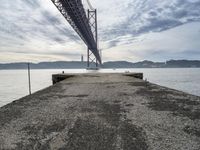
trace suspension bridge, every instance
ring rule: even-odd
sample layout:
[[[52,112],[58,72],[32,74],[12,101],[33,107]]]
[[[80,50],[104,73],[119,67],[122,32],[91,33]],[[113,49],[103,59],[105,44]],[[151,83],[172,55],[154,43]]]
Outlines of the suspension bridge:
[[[82,0],[51,0],[53,3],[64,17],[69,23],[83,41],[86,44],[87,48],[87,67],[89,68],[95,63],[97,68],[102,62],[100,54],[98,47],[98,40],[97,21],[97,10],[93,8],[89,0],[86,1],[89,7],[87,10],[84,7]]]

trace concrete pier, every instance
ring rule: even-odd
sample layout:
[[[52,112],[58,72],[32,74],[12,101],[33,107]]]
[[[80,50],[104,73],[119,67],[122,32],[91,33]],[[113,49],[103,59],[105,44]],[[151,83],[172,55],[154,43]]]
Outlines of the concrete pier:
[[[94,77],[92,76],[96,76],[97,74],[68,74],[70,73],[66,74],[62,73],[64,74],[56,74],[52,75],[52,83],[55,84],[66,79],[76,76],[76,77],[85,76],[89,76],[87,75]],[[129,76],[140,79],[143,79],[143,73],[130,73],[128,72],[123,75]],[[101,76],[103,75],[102,72],[100,75],[99,73],[98,76],[101,75]],[[107,75],[109,74],[104,74],[106,76]],[[112,74],[111,72],[110,75]],[[113,74],[114,76],[114,73]]]
[[[200,97],[195,96],[167,88],[144,81],[130,73],[124,74],[83,74],[57,75],[53,75],[54,85],[38,92],[34,94],[15,101],[1,108],[0,109],[0,149],[7,150],[15,149],[20,150],[44,149],[61,150],[200,150]]]

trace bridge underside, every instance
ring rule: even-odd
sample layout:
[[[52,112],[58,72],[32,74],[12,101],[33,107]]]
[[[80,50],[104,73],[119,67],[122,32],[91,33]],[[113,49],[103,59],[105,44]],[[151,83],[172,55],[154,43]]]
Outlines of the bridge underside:
[[[52,1],[61,13],[70,24],[87,46],[89,50],[93,53],[98,63],[101,64],[101,58],[98,50],[97,41],[97,26],[95,26],[96,33],[92,29],[94,23],[90,23],[90,21],[85,11],[81,0],[52,0]],[[89,14],[89,11],[88,12]]]

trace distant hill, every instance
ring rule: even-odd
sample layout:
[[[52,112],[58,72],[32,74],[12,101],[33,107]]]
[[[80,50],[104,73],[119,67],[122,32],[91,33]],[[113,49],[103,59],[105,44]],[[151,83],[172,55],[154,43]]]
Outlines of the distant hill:
[[[86,68],[84,67],[88,64],[86,62],[72,61],[73,62],[62,61],[59,61],[55,62],[46,62],[36,63],[38,64],[34,63],[30,63],[31,69],[66,69],[64,68],[73,69],[77,69]],[[4,64],[0,64],[0,68],[1,70],[4,69],[26,69],[27,67],[27,63],[21,62],[23,63],[12,63]]]
[[[102,68],[195,68],[200,68],[200,60],[171,60],[164,62],[154,62],[146,60],[144,61],[134,63],[125,61],[117,61],[107,62],[103,63]],[[87,64],[87,62],[73,61],[58,61],[56,62],[47,62],[35,63],[31,63],[31,68],[34,69],[79,69],[86,68]],[[0,64],[0,70],[11,69],[26,69],[27,67],[27,63],[23,62],[21,63],[16,63]]]
[[[179,67],[182,68],[187,68],[190,67],[188,68],[194,67],[198,67],[199,69],[200,65],[200,61],[198,60],[171,60],[166,62],[166,67],[175,68]]]
[[[158,68],[165,67],[165,62],[154,62],[145,60],[145,61],[138,62],[134,63],[123,61],[106,62],[103,64],[103,68]]]

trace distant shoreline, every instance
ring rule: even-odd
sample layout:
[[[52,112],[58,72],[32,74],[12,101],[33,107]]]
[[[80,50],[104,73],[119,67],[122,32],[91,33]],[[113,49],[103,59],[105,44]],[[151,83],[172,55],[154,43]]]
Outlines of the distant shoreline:
[[[113,69],[185,69],[183,68],[188,69],[200,69],[200,67],[164,67],[166,68],[162,67],[163,68],[156,67],[158,68],[100,68],[103,69],[108,69],[106,70]],[[86,67],[84,68],[30,68],[33,70],[60,70],[64,69],[73,70],[84,69],[82,70],[86,69]],[[17,69],[13,68],[15,69],[0,69],[1,70],[27,70],[27,68]]]
[[[120,61],[104,62],[101,67],[101,68],[106,69],[123,69],[127,68],[131,69],[144,68],[200,68],[200,60],[171,60],[164,62],[156,62],[145,60],[146,61],[134,62],[136,63],[124,61]],[[87,65],[87,62],[75,61],[58,61],[56,62],[46,62],[34,63],[30,63],[31,69],[85,69]],[[12,69],[20,70],[27,69],[27,63],[23,62],[19,63],[14,63],[0,64],[0,70],[14,70]]]

